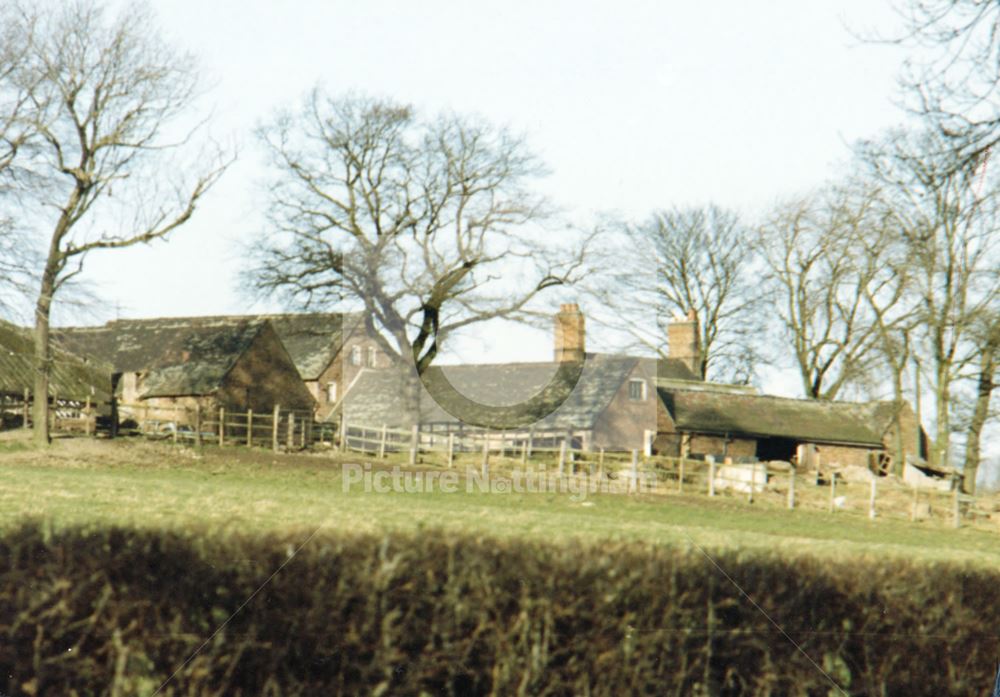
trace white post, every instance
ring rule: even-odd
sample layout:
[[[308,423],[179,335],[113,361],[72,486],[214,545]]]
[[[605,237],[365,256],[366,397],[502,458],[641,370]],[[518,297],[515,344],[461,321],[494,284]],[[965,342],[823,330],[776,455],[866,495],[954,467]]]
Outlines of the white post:
[[[452,468],[454,463],[454,433],[448,433],[447,458],[447,464],[448,468]]]
[[[630,493],[636,493],[638,490],[638,463],[639,451],[633,448],[631,462],[630,483],[629,488]]]
[[[417,460],[418,443],[419,435],[419,425],[413,424],[411,431],[411,443],[409,461],[409,465],[415,465]]]
[[[877,476],[873,472],[870,487],[869,518],[874,520],[876,517],[876,503],[877,481]]]
[[[564,438],[560,445],[559,461],[558,466],[558,473],[560,477],[564,476],[564,471],[566,459],[566,441]]]
[[[795,506],[795,492],[796,470],[794,466],[789,468],[789,484],[787,504],[788,509],[794,510]]]
[[[272,434],[272,448],[273,452],[277,453],[279,449],[279,433],[280,411],[280,405],[275,404],[273,411]]]
[[[655,431],[645,429],[643,433],[643,455],[648,458],[652,456],[652,446],[655,434]]]
[[[715,488],[716,468],[715,457],[707,454],[706,459],[709,465],[708,497],[714,497],[716,494]]]
[[[387,436],[387,425],[383,423],[382,427],[378,455],[380,459],[383,459],[385,456]]]

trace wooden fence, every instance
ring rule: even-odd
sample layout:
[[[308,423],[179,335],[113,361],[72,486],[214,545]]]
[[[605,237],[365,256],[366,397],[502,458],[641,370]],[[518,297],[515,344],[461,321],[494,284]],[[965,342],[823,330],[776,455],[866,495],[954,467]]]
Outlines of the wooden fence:
[[[503,476],[519,466],[544,469],[548,476],[573,479],[600,488],[609,482],[626,491],[744,499],[749,505],[759,501],[796,508],[852,513],[877,518],[939,519],[956,525],[985,516],[978,499],[960,493],[955,485],[949,490],[905,484],[897,480],[876,476],[848,481],[835,470],[800,472],[785,465],[779,469],[766,463],[746,464],[717,463],[713,458],[696,459],[653,456],[641,450],[615,451],[579,448],[580,439],[564,432],[509,433],[480,431],[446,432],[430,429],[402,429],[358,424],[314,422],[312,412],[276,408],[266,413],[214,410],[210,412],[178,405],[120,404],[118,408],[123,427],[118,432],[186,444],[260,447],[291,452],[319,445],[384,458],[402,454],[410,464],[431,463],[447,467],[473,467],[483,476]],[[97,430],[96,411],[91,404],[53,399],[52,432],[94,434]],[[0,399],[0,418],[4,424],[31,425],[31,396],[18,399],[9,395]]]
[[[710,456],[700,459],[652,456],[640,450],[614,451],[573,447],[574,439],[563,433],[538,432],[514,435],[492,432],[447,433],[342,423],[344,438],[338,441],[340,448],[382,458],[404,453],[409,464],[432,463],[450,467],[475,468],[482,475],[502,476],[519,467],[539,467],[553,477],[570,478],[597,484],[611,479],[626,491],[741,499],[750,504],[764,502],[793,509],[803,508],[871,517],[917,520],[934,519],[954,525],[985,515],[974,497],[960,493],[954,481],[946,491],[934,486],[911,485],[855,468],[850,479],[833,467],[824,470],[803,472],[784,464],[754,463],[738,464],[717,462]]]

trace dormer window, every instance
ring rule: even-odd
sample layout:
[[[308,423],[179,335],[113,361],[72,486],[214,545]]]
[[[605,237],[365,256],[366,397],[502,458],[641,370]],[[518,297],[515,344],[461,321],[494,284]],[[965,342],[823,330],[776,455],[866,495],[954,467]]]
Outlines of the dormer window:
[[[630,379],[628,385],[628,393],[630,401],[645,401],[647,389],[646,381],[642,379]]]

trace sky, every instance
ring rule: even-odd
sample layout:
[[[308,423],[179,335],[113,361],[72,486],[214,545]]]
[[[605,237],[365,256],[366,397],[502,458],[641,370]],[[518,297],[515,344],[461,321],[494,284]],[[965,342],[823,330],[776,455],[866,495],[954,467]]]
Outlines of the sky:
[[[217,139],[238,144],[239,157],[193,218],[164,244],[91,255],[84,276],[104,301],[90,314],[89,323],[113,318],[236,313],[280,309],[250,301],[237,282],[247,241],[262,228],[264,162],[252,130],[282,108],[294,108],[316,84],[332,94],[354,91],[405,101],[428,115],[444,110],[480,116],[523,133],[551,172],[540,186],[570,217],[583,222],[607,212],[638,220],[658,208],[715,203],[735,209],[751,219],[777,201],[823,183],[848,158],[850,143],[903,121],[895,80],[903,55],[897,48],[861,42],[853,33],[899,26],[887,0],[778,0],[766,3],[719,1],[713,3],[621,1],[478,2],[300,1],[294,3],[168,0],[154,4],[167,40],[197,56],[207,88],[200,105],[211,112],[210,130]],[[553,343],[546,331],[505,326],[489,330],[455,348],[452,360],[548,360]],[[787,372],[771,371],[764,378],[770,392],[795,393]],[[551,293],[551,305],[578,300],[571,288]]]

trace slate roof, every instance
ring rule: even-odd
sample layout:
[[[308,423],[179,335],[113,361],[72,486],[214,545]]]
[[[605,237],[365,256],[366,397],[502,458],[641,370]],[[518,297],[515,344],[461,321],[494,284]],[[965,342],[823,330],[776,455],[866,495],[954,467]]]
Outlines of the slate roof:
[[[546,362],[532,363],[480,364],[432,367],[425,376],[425,381],[438,399],[423,390],[421,397],[421,421],[425,423],[458,423],[460,419],[464,424],[494,428],[533,427],[542,430],[579,430],[592,428],[641,358],[606,354],[589,354],[584,364]],[[345,395],[343,410],[348,420],[371,425],[398,425],[407,423],[401,398],[404,393],[402,374],[396,371],[364,369]]]
[[[106,365],[90,363],[53,346],[53,363],[50,381],[50,389],[53,394],[70,399],[84,401],[88,396],[95,402],[105,402],[110,400],[110,370]],[[0,320],[0,393],[22,395],[25,388],[34,389],[33,341],[30,331]]]
[[[65,348],[79,355],[110,358],[111,370],[116,373],[145,372],[143,397],[195,395],[207,394],[218,388],[234,364],[267,325],[264,320],[244,320],[240,322],[189,325],[165,322],[117,322],[98,328],[61,329],[54,332],[55,339]]]
[[[852,403],[783,398],[771,396],[672,389],[660,387],[657,392],[675,423],[678,430],[699,433],[741,435],[756,437],[783,437],[805,442],[836,443],[882,447],[881,436],[872,429],[872,403]]]
[[[679,359],[673,358],[656,358],[657,370],[657,379],[672,380],[700,381],[699,377],[695,375],[685,362]]]
[[[304,380],[316,380],[334,359],[342,347],[345,328],[349,329],[356,315],[337,313],[287,313],[282,314],[232,315],[114,320],[97,329],[109,329],[137,336],[140,331],[156,334],[177,327],[189,328],[226,325],[237,325],[250,321],[269,320]],[[90,355],[107,354],[115,348],[113,340],[108,339],[107,335],[93,334],[85,338],[75,338],[74,343],[85,348]]]

